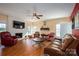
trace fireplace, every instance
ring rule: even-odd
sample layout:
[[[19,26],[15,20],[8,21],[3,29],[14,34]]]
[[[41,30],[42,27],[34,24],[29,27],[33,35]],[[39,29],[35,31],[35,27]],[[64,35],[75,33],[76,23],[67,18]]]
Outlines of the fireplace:
[[[15,36],[18,38],[22,38],[22,33],[15,33]]]

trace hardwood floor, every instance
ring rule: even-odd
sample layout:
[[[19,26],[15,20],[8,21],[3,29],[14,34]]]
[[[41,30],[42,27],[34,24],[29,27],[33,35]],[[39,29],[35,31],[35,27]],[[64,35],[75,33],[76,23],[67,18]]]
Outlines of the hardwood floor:
[[[44,48],[50,44],[50,42],[46,41],[43,42],[44,46],[39,47],[41,46],[36,46],[34,45],[34,41],[33,41],[29,39],[25,40],[23,40],[17,41],[19,42],[15,45],[11,47],[7,47],[2,49],[0,49],[0,55],[3,56],[43,56],[44,52],[43,54],[44,51]]]

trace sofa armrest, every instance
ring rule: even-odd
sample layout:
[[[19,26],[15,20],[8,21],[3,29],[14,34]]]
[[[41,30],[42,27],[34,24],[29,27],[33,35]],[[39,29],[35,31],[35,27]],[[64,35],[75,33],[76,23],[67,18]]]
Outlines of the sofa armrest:
[[[66,54],[60,49],[54,47],[52,48],[44,48],[44,54],[47,54],[51,56],[62,56]]]

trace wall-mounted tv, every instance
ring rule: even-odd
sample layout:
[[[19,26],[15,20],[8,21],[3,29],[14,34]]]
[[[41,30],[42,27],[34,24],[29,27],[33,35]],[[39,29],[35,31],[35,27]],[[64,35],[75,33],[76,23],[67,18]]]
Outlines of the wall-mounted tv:
[[[13,28],[20,29],[24,29],[25,27],[25,23],[23,22],[17,21],[13,21]]]

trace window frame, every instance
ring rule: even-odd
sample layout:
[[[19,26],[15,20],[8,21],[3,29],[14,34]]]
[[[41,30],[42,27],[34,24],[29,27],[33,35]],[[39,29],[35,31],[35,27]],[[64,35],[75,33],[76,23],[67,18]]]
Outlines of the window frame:
[[[0,29],[3,24],[4,27],[2,27],[4,29],[6,29],[1,31],[1,29],[0,32],[2,32],[6,31],[7,26],[6,23],[0,23]]]

